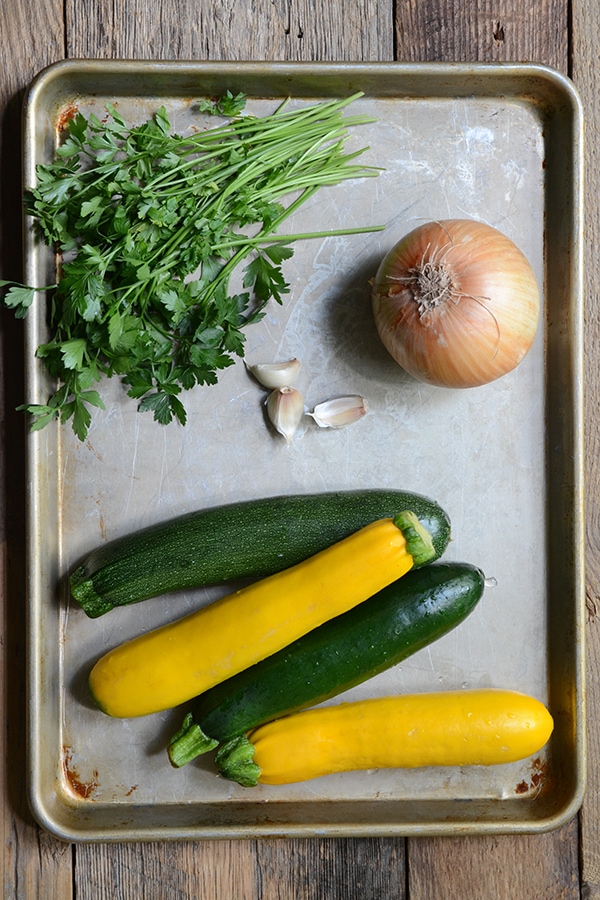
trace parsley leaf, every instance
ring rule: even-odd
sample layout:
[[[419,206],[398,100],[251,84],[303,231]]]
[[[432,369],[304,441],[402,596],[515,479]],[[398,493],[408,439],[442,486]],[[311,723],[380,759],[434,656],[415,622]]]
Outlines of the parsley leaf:
[[[35,290],[33,287],[12,284],[5,295],[4,302],[7,307],[15,310],[15,317],[22,318],[26,316],[27,312],[33,301],[35,294]],[[10,282],[0,281],[0,287],[10,285]]]
[[[244,287],[252,287],[257,298],[265,303],[272,296],[278,303],[282,303],[282,294],[287,293],[289,289],[279,266],[270,263],[265,254],[259,252],[255,259],[246,266],[243,282]]]
[[[198,104],[199,111],[213,115],[219,115],[225,117],[233,117],[239,114],[246,106],[246,97],[243,93],[239,93],[234,96],[231,91],[227,91],[223,97],[210,101],[201,100]]]

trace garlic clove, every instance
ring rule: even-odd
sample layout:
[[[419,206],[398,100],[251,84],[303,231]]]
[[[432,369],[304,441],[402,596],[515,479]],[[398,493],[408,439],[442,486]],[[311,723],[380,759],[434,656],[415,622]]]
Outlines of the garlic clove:
[[[278,389],[290,386],[294,384],[298,376],[300,368],[300,363],[296,357],[285,362],[277,362],[269,364],[260,364],[250,365],[246,364],[248,370],[260,384],[269,389]]]
[[[351,395],[331,399],[317,404],[312,412],[308,413],[321,428],[339,428],[355,422],[364,416],[368,411],[368,404],[365,399],[357,395]]]
[[[304,413],[304,400],[299,391],[292,387],[284,386],[271,392],[266,403],[268,416],[275,429],[284,437],[289,444],[300,423]]]

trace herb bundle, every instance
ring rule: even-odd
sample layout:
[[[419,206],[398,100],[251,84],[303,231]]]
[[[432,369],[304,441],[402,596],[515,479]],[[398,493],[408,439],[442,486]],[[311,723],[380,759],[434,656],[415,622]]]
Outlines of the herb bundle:
[[[56,249],[62,260],[56,286],[36,288],[0,281],[8,289],[4,303],[24,318],[37,290],[49,292],[49,341],[36,349],[57,386],[46,404],[26,404],[23,408],[33,416],[32,429],[38,430],[54,419],[71,420],[73,429],[81,441],[86,437],[91,419],[90,407],[104,404],[94,385],[104,377],[119,376],[142,410],[151,410],[157,422],[186,421],[186,412],[179,395],[184,390],[217,382],[218,372],[243,355],[244,327],[260,318],[269,299],[281,303],[289,289],[282,268],[295,240],[377,230],[368,227],[285,235],[276,234],[281,224],[322,186],[376,174],[378,170],[354,162],[363,151],[347,152],[344,147],[350,127],[373,121],[365,116],[344,116],[344,110],[357,96],[291,109],[286,102],[265,118],[242,114],[246,98],[229,94],[217,101],[199,103],[199,111],[232,117],[223,125],[186,136],[173,134],[164,106],[142,125],[130,127],[112,104],[106,121],[76,113],[52,163],[37,166],[37,186],[25,194],[26,209],[38,224],[45,242]],[[242,265],[240,291],[231,290],[232,274]]]

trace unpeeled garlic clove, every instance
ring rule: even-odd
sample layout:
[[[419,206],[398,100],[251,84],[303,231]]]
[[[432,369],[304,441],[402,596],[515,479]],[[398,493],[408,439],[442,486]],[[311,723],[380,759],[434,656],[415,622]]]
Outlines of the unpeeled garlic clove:
[[[272,391],[267,400],[267,410],[269,418],[274,427],[286,440],[289,444],[298,427],[304,413],[304,400],[299,391],[292,387],[284,386]]]
[[[293,385],[297,379],[300,368],[300,362],[296,358],[283,362],[278,362],[267,364],[246,365],[248,370],[260,384],[269,389],[279,389]]]
[[[308,413],[321,428],[339,428],[355,422],[364,416],[368,411],[368,404],[365,399],[357,395],[351,395],[331,399],[317,404],[312,412]]]

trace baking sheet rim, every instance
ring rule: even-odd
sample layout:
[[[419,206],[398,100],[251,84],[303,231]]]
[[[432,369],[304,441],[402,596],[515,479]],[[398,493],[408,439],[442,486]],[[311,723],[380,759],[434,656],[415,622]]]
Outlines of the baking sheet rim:
[[[572,146],[573,172],[572,232],[577,237],[572,258],[570,291],[572,300],[573,329],[571,350],[574,362],[573,415],[575,422],[575,450],[573,462],[573,480],[579,501],[573,511],[573,533],[577,559],[574,589],[578,602],[576,617],[579,626],[576,695],[576,786],[568,803],[554,815],[539,821],[506,821],[502,819],[445,825],[439,823],[370,827],[363,834],[370,836],[394,836],[536,832],[551,830],[569,820],[578,810],[583,800],[586,778],[585,716],[584,585],[584,544],[582,413],[582,310],[576,299],[582,296],[582,199],[581,195],[582,145],[582,118],[580,101],[570,80],[548,67],[526,63],[318,63],[198,62],[111,60],[66,60],[47,67],[33,81],[24,102],[24,174],[31,176],[33,163],[30,145],[33,124],[28,117],[48,82],[66,72],[71,76],[81,70],[124,72],[148,69],[189,71],[200,76],[209,71],[221,75],[226,71],[263,70],[268,73],[321,72],[363,73],[368,71],[382,78],[387,71],[397,78],[409,73],[438,78],[441,74],[455,81],[477,74],[487,78],[501,71],[504,76],[516,80],[532,76],[550,82],[572,106],[573,124]],[[93,827],[70,831],[56,822],[45,806],[38,760],[40,715],[36,702],[39,698],[39,650],[41,639],[36,628],[44,592],[36,566],[42,538],[39,526],[38,501],[40,462],[44,438],[39,433],[30,435],[28,447],[29,488],[27,497],[29,532],[27,553],[28,585],[28,731],[29,801],[33,814],[40,824],[58,837],[69,841],[136,840],[270,836],[358,836],[357,826],[260,826],[186,829],[157,827],[111,830],[111,838],[105,838]],[[28,357],[26,376],[29,385],[37,383],[40,371]],[[26,227],[24,243],[27,259],[30,264],[34,252],[30,233]],[[29,338],[32,325],[27,323]]]

